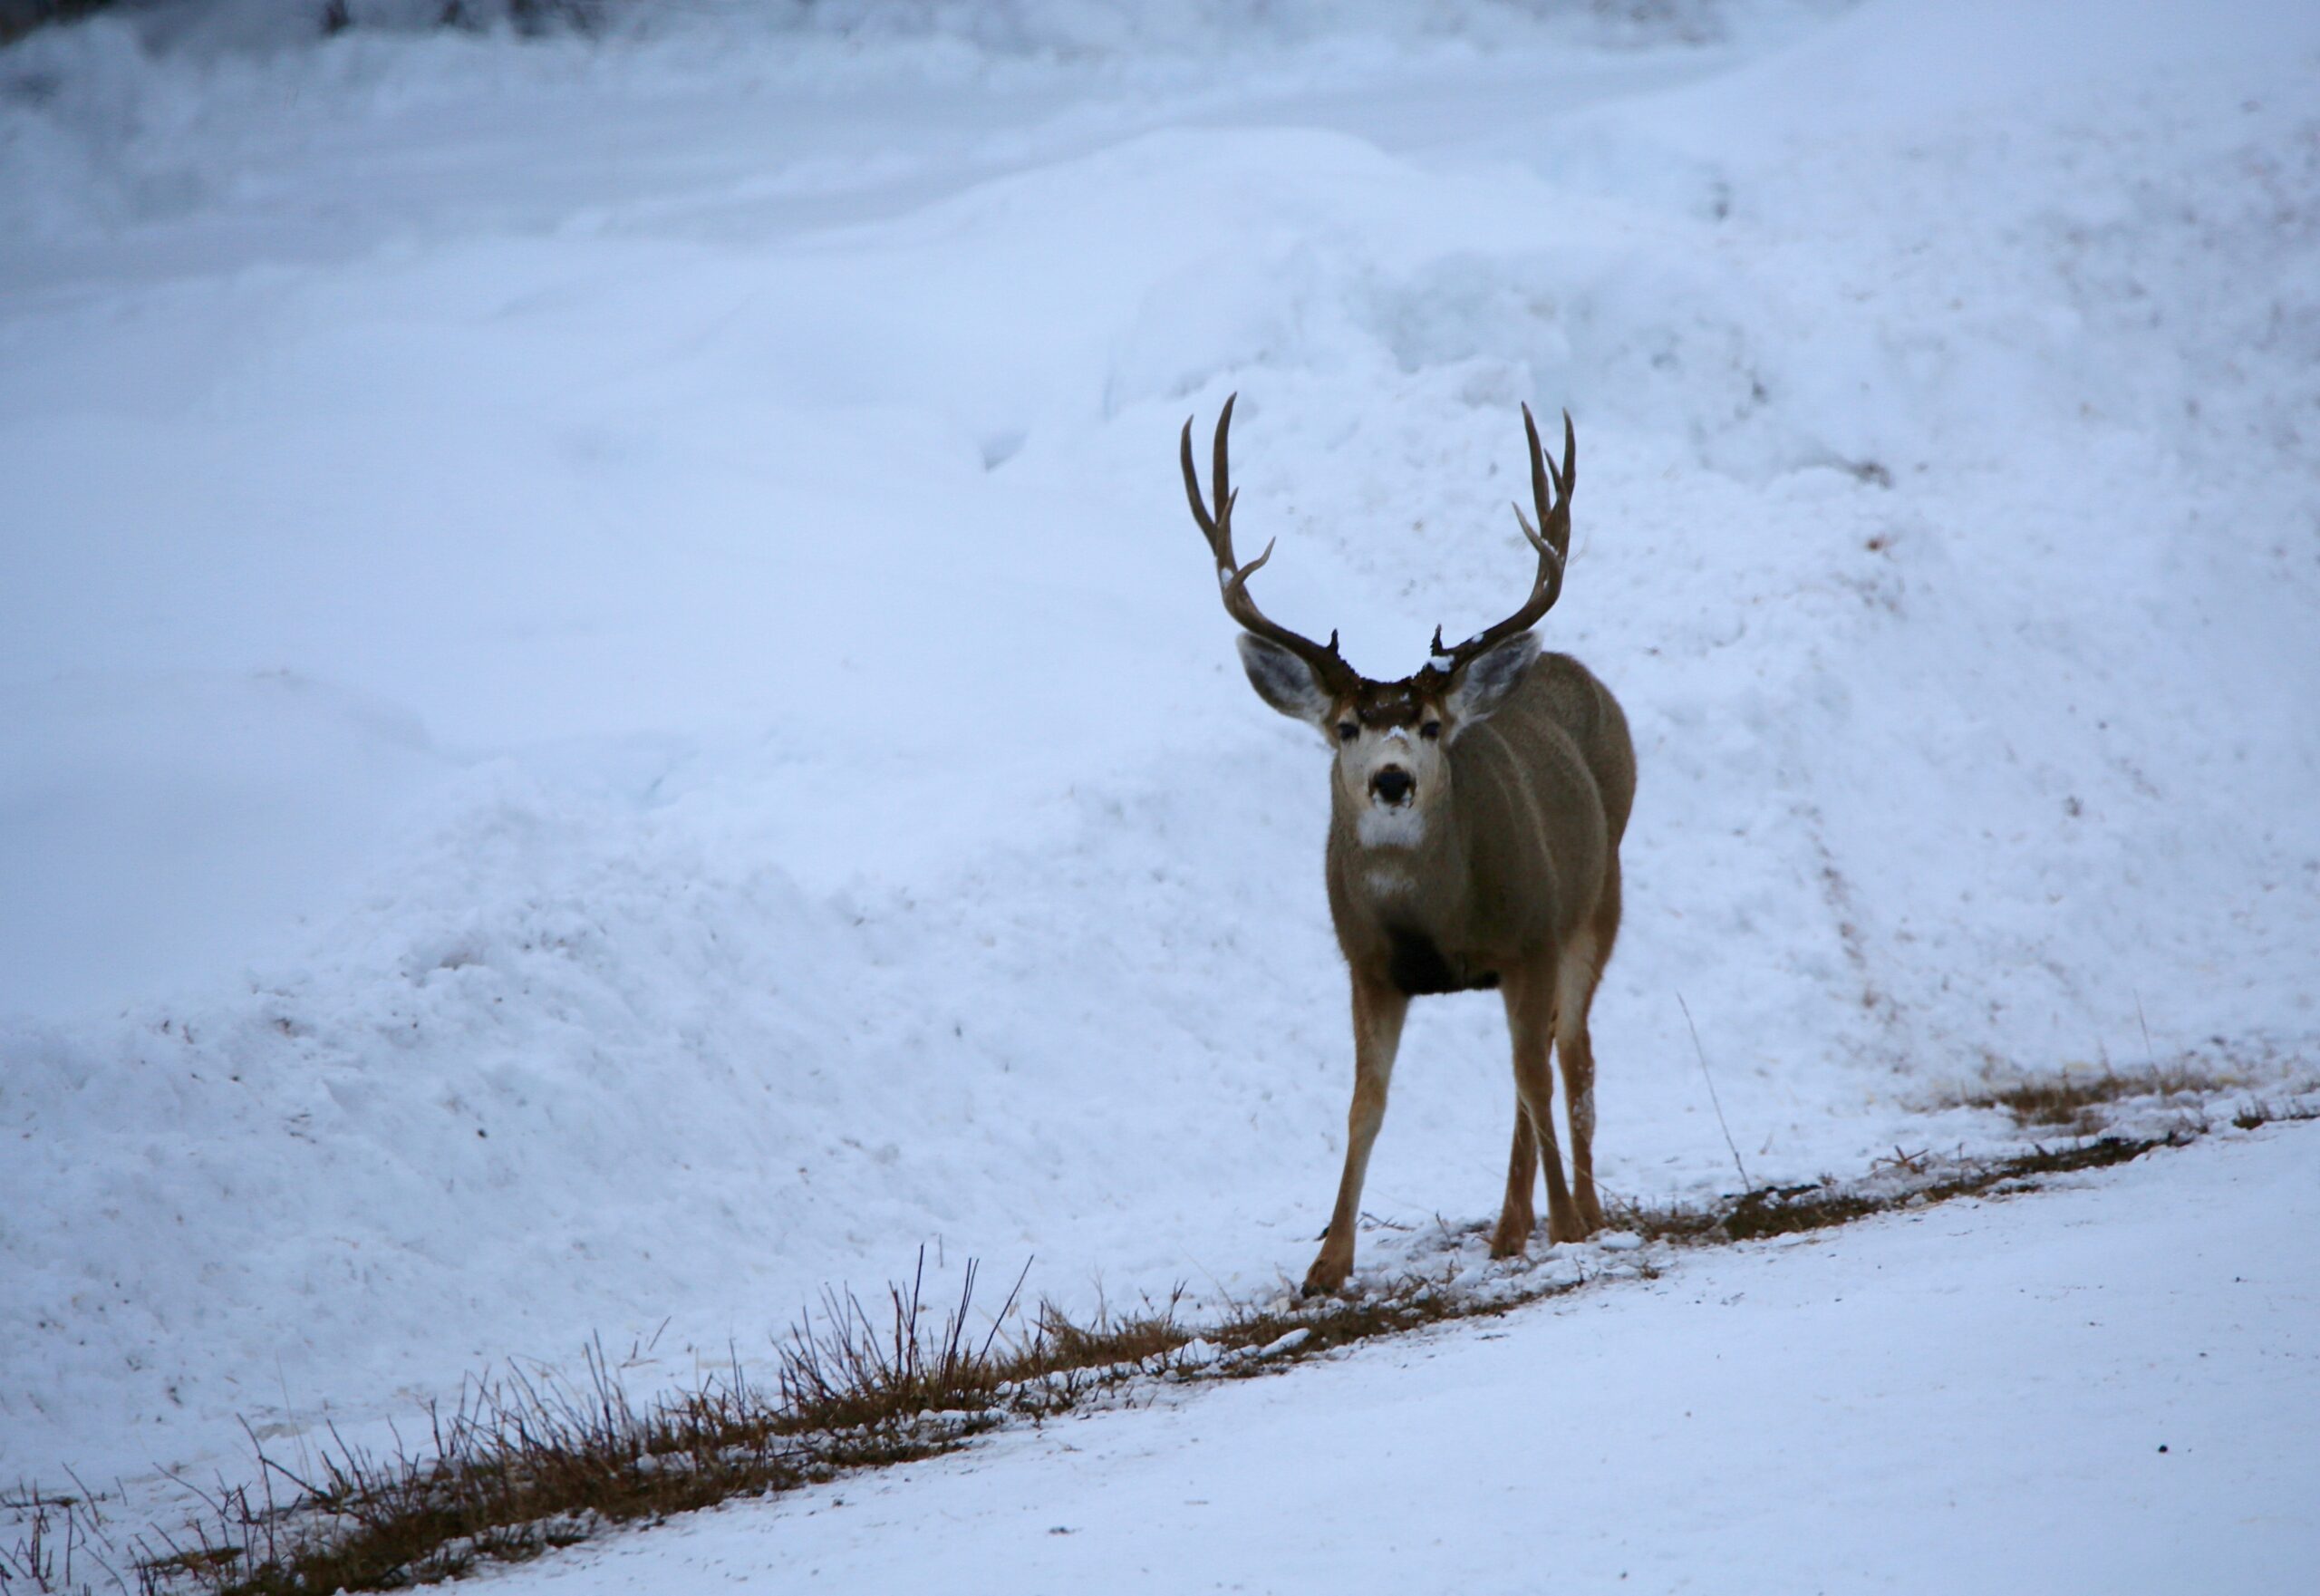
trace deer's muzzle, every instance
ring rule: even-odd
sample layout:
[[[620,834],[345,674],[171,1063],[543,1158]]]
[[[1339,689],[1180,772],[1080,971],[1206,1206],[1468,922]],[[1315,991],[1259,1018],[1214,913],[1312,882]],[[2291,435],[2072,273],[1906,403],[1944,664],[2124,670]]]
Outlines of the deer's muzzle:
[[[1372,777],[1369,784],[1373,798],[1389,806],[1399,807],[1409,801],[1416,786],[1415,779],[1401,767],[1389,765],[1380,768]]]

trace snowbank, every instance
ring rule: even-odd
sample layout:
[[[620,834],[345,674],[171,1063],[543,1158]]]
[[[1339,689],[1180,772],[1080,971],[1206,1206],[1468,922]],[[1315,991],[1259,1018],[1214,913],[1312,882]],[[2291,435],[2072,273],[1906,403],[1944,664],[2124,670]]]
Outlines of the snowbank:
[[[2182,59],[2179,31],[1893,3],[1775,53],[1667,48],[1608,78],[1600,56],[1534,46],[1348,78],[1288,71],[1140,100],[1097,69],[779,93],[764,50],[529,54],[504,39],[314,51],[345,97],[235,99],[278,63],[179,64],[88,30],[66,91],[7,107],[0,254],[0,1474],[112,1473],[231,1446],[235,1414],[276,1427],[390,1412],[488,1358],[566,1355],[593,1329],[670,1376],[754,1345],[826,1280],[875,1281],[932,1239],[944,1260],[1040,1258],[1035,1290],[1243,1289],[1301,1268],[1334,1175],[1345,1069],[1341,983],[1320,895],[1320,754],[1247,694],[1173,474],[1175,428],[1235,392],[1244,535],[1281,539],[1265,604],[1382,675],[1504,608],[1528,566],[1505,504],[1521,459],[1516,403],[1572,408],[1583,458],[1571,582],[1547,630],[1620,692],[1642,750],[1628,927],[1597,1012],[1606,1184],[1661,1194],[1729,1180],[1677,993],[1697,1018],[1733,1128],[1760,1179],[1854,1166],[1899,1140],[1996,1134],[1925,1101],[1980,1068],[2207,1053],[2256,1077],[2309,1057],[2320,913],[2320,567],[2313,545],[2320,129],[2306,103],[2315,27],[2291,9]],[[1488,1207],[1512,1102],[1492,1003],[1434,1004],[1414,1024],[1369,1204],[1388,1222]]]

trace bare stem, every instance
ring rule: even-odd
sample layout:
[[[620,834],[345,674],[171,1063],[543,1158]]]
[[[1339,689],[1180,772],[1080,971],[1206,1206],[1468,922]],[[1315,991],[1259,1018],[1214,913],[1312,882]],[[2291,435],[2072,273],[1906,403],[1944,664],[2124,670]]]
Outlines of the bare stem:
[[[1686,1019],[1716,1117],[1743,1183],[1744,1188],[1754,1189],[1754,1183],[1748,1175],[1732,1137],[1714,1086],[1712,1076],[1695,1023],[1682,995],[1678,991],[1677,1001]]]

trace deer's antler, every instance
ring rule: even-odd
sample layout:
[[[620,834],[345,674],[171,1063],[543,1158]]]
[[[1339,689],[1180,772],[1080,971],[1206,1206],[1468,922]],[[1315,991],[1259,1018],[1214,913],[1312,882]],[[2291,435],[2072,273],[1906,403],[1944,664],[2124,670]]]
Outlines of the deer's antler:
[[[1522,529],[1539,555],[1539,567],[1531,594],[1522,605],[1511,615],[1454,647],[1445,648],[1438,626],[1432,643],[1432,654],[1448,660],[1448,665],[1433,667],[1449,673],[1503,640],[1532,627],[1556,602],[1561,586],[1571,532],[1570,498],[1575,480],[1575,433],[1570,415],[1565,411],[1565,445],[1560,469],[1544,455],[1534,420],[1526,403],[1522,411],[1529,448],[1532,490],[1539,525],[1534,527],[1518,502],[1513,508]]]
[[[1184,422],[1179,452],[1190,510],[1204,535],[1215,562],[1225,610],[1245,631],[1290,650],[1312,669],[1324,690],[1333,694],[1350,689],[1359,679],[1339,653],[1335,630],[1325,646],[1273,622],[1262,613],[1247,590],[1247,580],[1271,558],[1273,543],[1246,566],[1239,565],[1232,542],[1231,517],[1236,495],[1230,487],[1227,438],[1236,394],[1227,399],[1215,429],[1212,469],[1213,506],[1204,500],[1194,461],[1191,417]]]

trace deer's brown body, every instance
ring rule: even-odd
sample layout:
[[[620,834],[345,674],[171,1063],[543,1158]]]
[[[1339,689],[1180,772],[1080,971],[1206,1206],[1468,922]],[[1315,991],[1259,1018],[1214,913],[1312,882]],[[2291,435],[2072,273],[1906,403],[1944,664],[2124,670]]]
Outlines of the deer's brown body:
[[[1588,931],[1607,892],[1616,901],[1617,847],[1633,800],[1634,767],[1624,716],[1611,695],[1582,664],[1565,654],[1541,654],[1500,709],[1446,750],[1447,810],[1411,846],[1390,854],[1363,844],[1357,802],[1339,790],[1326,851],[1329,904],[1342,950],[1355,973],[1415,996],[1500,985],[1500,973]]]
[[[1636,763],[1624,716],[1611,693],[1575,659],[1540,653],[1530,629],[1561,593],[1576,448],[1567,416],[1564,464],[1548,467],[1526,409],[1539,528],[1522,523],[1541,558],[1532,595],[1513,616],[1451,650],[1435,639],[1435,663],[1401,682],[1376,682],[1355,673],[1338,653],[1270,622],[1248,597],[1246,581],[1271,554],[1241,566],[1231,547],[1227,403],[1215,435],[1213,506],[1204,503],[1192,461],[1189,421],[1182,450],[1187,492],[1216,559],[1228,611],[1246,628],[1240,647],[1253,686],[1278,711],[1316,725],[1337,744],[1327,873],[1329,909],[1351,978],[1356,1070],[1345,1166],[1326,1241],[1305,1282],[1308,1292],[1336,1290],[1350,1272],[1366,1164],[1380,1125],[1407,1003],[1416,996],[1496,987],[1507,1011],[1518,1105],[1495,1252],[1521,1252],[1534,1224],[1532,1193],[1543,1161],[1552,1240],[1580,1240],[1602,1223],[1592,1176],[1593,1064],[1587,1014],[1621,915],[1619,846],[1633,804]],[[1567,1180],[1553,1127],[1551,1051],[1561,1056],[1571,1122],[1572,1168]]]

